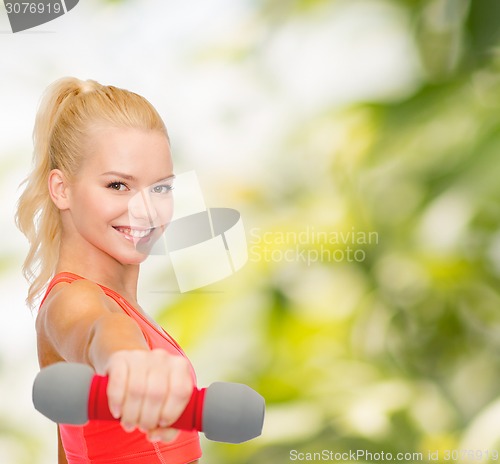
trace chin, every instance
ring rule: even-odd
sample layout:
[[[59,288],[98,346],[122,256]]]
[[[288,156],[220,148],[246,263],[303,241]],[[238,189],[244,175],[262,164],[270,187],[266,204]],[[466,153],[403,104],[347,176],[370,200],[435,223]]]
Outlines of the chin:
[[[145,259],[152,254],[158,254],[158,250],[155,251],[155,245],[159,240],[162,235],[156,235],[151,237],[145,241],[140,241],[135,244],[135,248],[138,253],[144,256],[144,260]]]
[[[143,241],[145,242],[140,241],[134,244],[130,244],[125,251],[123,248],[117,251],[116,249],[114,253],[110,253],[116,260],[125,265],[138,265],[144,262],[151,254],[155,254],[153,250],[154,244],[158,241],[158,237],[154,240]]]
[[[139,265],[143,263],[147,259],[149,255],[137,251],[132,253],[124,253],[111,255],[115,258],[114,259],[123,265]]]

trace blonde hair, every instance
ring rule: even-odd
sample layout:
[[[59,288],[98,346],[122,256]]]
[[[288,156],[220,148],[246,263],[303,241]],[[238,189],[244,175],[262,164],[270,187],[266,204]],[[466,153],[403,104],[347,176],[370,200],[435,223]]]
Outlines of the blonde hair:
[[[20,185],[27,184],[19,199],[15,220],[17,226],[27,237],[30,247],[22,269],[24,276],[30,285],[26,302],[32,310],[36,299],[41,294],[49,280],[53,277],[58,260],[62,225],[59,211],[52,201],[48,188],[48,179],[51,169],[60,169],[69,179],[73,179],[85,158],[85,141],[91,128],[104,124],[119,127],[128,127],[162,131],[168,137],[167,131],[161,118],[152,105],[143,97],[129,91],[111,86],[104,86],[93,80],[83,81],[72,77],[65,77],[51,84],[44,93],[36,117],[33,135],[34,148],[33,159],[33,168],[30,174]]]

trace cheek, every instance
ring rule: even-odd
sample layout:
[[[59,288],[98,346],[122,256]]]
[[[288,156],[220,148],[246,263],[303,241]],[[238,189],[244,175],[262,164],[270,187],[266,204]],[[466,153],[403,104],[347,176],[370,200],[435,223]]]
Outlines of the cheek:
[[[97,191],[95,192],[89,192],[85,197],[81,197],[80,206],[78,209],[81,214],[86,216],[90,222],[97,222],[110,221],[115,219],[125,211],[127,210],[127,203],[124,199],[111,195],[107,195],[101,191]]]
[[[170,193],[169,198],[163,199],[158,201],[156,208],[161,225],[166,224],[170,222],[173,215],[173,199]]]

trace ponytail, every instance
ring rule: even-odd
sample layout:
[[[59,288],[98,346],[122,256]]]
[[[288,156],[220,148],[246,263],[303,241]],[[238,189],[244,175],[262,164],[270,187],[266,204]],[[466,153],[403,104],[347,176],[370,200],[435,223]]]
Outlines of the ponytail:
[[[166,134],[166,129],[159,115],[149,102],[142,97],[131,92],[110,86],[104,86],[92,80],[82,81],[71,76],[57,81],[48,87],[42,98],[36,117],[33,135],[34,148],[31,173],[21,184],[26,186],[19,199],[15,219],[17,226],[29,241],[30,247],[22,268],[23,275],[30,284],[26,303],[33,311],[35,302],[54,273],[58,262],[62,228],[60,213],[50,197],[48,187],[48,178],[51,170],[60,169],[69,179],[73,179],[84,160],[84,138],[93,123],[106,123],[117,126],[139,127],[160,130]]]

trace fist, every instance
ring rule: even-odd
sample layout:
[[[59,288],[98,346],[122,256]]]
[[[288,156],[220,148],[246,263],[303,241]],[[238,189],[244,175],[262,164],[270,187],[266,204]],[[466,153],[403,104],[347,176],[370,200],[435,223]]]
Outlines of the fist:
[[[123,428],[128,432],[138,429],[147,434],[150,441],[169,441],[175,438],[178,431],[167,428],[177,420],[186,407],[195,387],[189,361],[180,355],[172,355],[161,349],[149,350],[126,350],[113,353],[108,362],[106,372],[109,378],[107,392],[109,407],[113,416],[120,419]]]

